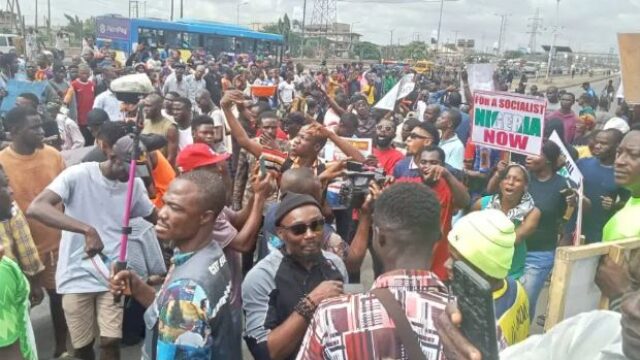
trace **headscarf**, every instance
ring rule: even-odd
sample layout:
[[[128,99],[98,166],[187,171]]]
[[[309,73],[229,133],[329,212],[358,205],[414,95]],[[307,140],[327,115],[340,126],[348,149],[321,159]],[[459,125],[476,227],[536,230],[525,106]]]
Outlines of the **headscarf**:
[[[589,131],[593,130],[595,126],[595,117],[590,113],[585,113],[579,116],[579,117],[584,123],[586,130]]]

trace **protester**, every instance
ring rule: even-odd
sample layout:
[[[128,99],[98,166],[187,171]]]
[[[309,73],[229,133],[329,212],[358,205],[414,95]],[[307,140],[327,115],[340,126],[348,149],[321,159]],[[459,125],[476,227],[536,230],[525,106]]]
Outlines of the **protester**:
[[[18,265],[8,257],[4,255],[5,250],[3,245],[0,243],[0,276],[3,280],[0,283],[0,303],[4,316],[0,317],[0,328],[4,329],[0,334],[0,357],[4,359],[15,359],[36,360],[38,357],[34,335],[29,316],[29,284]]]
[[[463,166],[464,152],[464,145],[460,138],[456,134],[456,130],[459,126],[462,120],[460,111],[453,109],[449,110],[445,110],[438,118],[435,124],[436,128],[441,132],[439,146],[445,153],[445,159],[447,164],[458,170],[462,170]]]
[[[517,280],[521,278],[524,272],[527,253],[526,241],[537,229],[540,219],[540,210],[535,207],[534,199],[528,191],[530,180],[529,172],[522,166],[518,164],[507,165],[503,162],[498,164],[498,169],[490,181],[490,189],[496,182],[499,188],[497,194],[482,197],[473,205],[472,210],[491,209],[501,210],[515,226],[516,237],[509,275],[513,279]]]
[[[514,257],[514,245],[518,237],[513,221],[499,209],[494,208],[472,213],[460,219],[454,226],[448,236],[451,260],[465,262],[478,272],[490,284],[494,300],[496,322],[509,347],[526,339],[529,335],[528,298],[523,287],[519,282],[507,275],[512,267],[511,261]],[[455,281],[452,273],[450,277]]]
[[[33,109],[16,107],[9,112],[6,117],[6,125],[11,134],[12,140],[11,145],[0,152],[0,161],[10,183],[16,203],[22,212],[27,212],[28,207],[33,203],[38,194],[46,188],[64,169],[65,165],[60,153],[53,148],[43,144],[43,133],[41,116]],[[45,265],[45,269],[31,285],[34,293],[41,292],[41,286],[45,289],[49,296],[49,303],[54,329],[55,346],[54,355],[59,356],[66,351],[66,338],[67,328],[63,314],[61,297],[56,290],[55,272],[58,261],[60,231],[47,226],[41,222],[29,219],[29,229],[38,250],[38,255]]]
[[[173,66],[173,72],[165,80],[162,90],[162,94],[166,96],[168,93],[173,92],[177,93],[180,97],[187,97],[189,93],[188,90],[188,81],[184,78],[185,70],[185,65],[180,63],[175,63]]]
[[[312,196],[293,193],[287,193],[280,202],[276,211],[275,221],[278,236],[284,243],[283,249],[271,253],[259,262],[249,271],[242,285],[243,308],[246,316],[245,331],[245,339],[250,350],[255,359],[292,359],[298,351],[307,326],[318,304],[328,298],[342,294],[344,282],[348,282],[347,272],[342,260],[332,253],[321,251],[322,233],[324,222],[319,203]]]
[[[85,140],[76,122],[60,111],[61,105],[57,103],[50,103],[46,105],[49,118],[54,118],[58,126],[58,131],[60,138],[59,150],[66,150],[78,149],[84,146]]]
[[[593,157],[586,158],[578,160],[577,165],[583,177],[584,195],[591,200],[591,208],[583,214],[582,227],[582,233],[585,237],[587,243],[602,242],[602,229],[608,221],[624,204],[629,196],[628,192],[615,183],[614,163],[616,158],[616,151],[623,137],[622,133],[615,129],[598,131],[593,149]]]
[[[388,176],[392,174],[397,163],[401,161],[405,156],[393,146],[393,140],[395,136],[395,125],[392,121],[382,119],[376,126],[376,135],[374,142],[373,150],[372,154],[376,161],[377,165],[383,169]]]
[[[559,243],[559,235],[561,227],[569,218],[564,212],[569,208],[575,209],[577,197],[568,180],[556,173],[558,161],[561,154],[560,149],[555,143],[549,141],[543,145],[541,156],[527,156],[526,166],[531,176],[529,183],[528,190],[532,197],[536,208],[540,210],[540,219],[536,231],[527,238],[526,243],[527,252],[524,271],[521,281],[529,297],[530,313],[530,319],[534,318],[538,296],[543,287],[546,280],[554,265],[555,251]]]
[[[94,91],[95,93],[94,83],[90,78],[91,74],[91,70],[87,64],[81,64],[78,68],[78,78],[72,81],[71,84],[77,100],[77,112],[78,116],[77,120],[81,131],[85,139],[85,146],[93,145],[94,141],[94,137],[93,136],[88,128],[87,120],[87,116],[93,107],[95,98]]]
[[[110,292],[115,295],[131,295],[147,309],[145,315],[147,324],[153,330],[147,333],[143,350],[143,359],[181,358],[194,357],[205,359],[241,357],[240,343],[235,341],[241,334],[233,330],[230,303],[231,275],[229,265],[219,244],[210,238],[223,207],[224,187],[216,175],[204,170],[196,170],[179,176],[171,185],[165,197],[165,206],[159,211],[156,229],[159,238],[176,246],[177,250],[172,260],[172,267],[167,278],[157,294],[155,289],[147,284],[131,271],[123,271],[110,275]]]
[[[575,135],[577,119],[577,115],[573,112],[572,108],[575,102],[575,95],[571,93],[567,92],[560,96],[560,109],[554,112],[548,114],[545,118],[546,121],[557,118],[562,120],[564,127],[565,132],[563,140],[568,144],[571,144],[573,142]]]
[[[163,115],[162,110],[163,98],[157,94],[150,94],[143,100],[144,106],[144,112],[145,118],[143,128],[141,132],[143,134],[155,134],[163,136],[167,139],[167,145],[162,149],[162,153],[167,159],[172,166],[174,166],[178,151],[178,145],[179,139],[177,127],[173,120]]]
[[[640,207],[640,157],[638,153],[640,141],[640,130],[635,128],[624,137],[617,149],[616,159],[614,165],[614,174],[616,185],[624,187],[629,192],[631,196],[622,209],[617,212],[605,225],[603,231],[603,241],[607,242],[614,241],[637,236],[640,232],[639,222],[637,221]]]
[[[396,184],[384,190],[375,203],[373,214],[373,249],[383,262],[384,273],[375,280],[371,291],[363,294],[345,295],[321,302],[311,301],[312,310],[317,307],[313,316],[308,316],[309,325],[297,359],[368,359],[377,357],[404,359],[409,358],[407,341],[415,342],[426,358],[439,358],[440,339],[436,336],[406,338],[412,334],[401,335],[396,324],[401,320],[394,318],[385,299],[390,295],[389,302],[396,302],[402,311],[398,316],[406,316],[411,330],[416,334],[434,333],[433,321],[435,316],[443,310],[448,301],[447,288],[429,269],[432,257],[432,249],[440,237],[439,220],[440,207],[437,198],[424,184]],[[380,339],[370,342],[366,339]],[[424,311],[412,311],[420,308]]]
[[[182,150],[188,145],[193,144],[193,136],[191,124],[193,115],[192,108],[193,104],[185,97],[179,97],[172,102],[172,112],[171,114],[177,126],[178,132],[178,150]]]
[[[110,121],[124,121],[123,113],[121,109],[121,102],[117,99],[115,94],[109,89],[111,88],[106,88],[103,92],[96,96],[95,100],[93,104],[93,109],[101,109],[105,111],[109,116]]]
[[[100,337],[100,359],[119,359],[119,342],[122,336],[122,318],[123,310],[108,291],[108,275],[102,272],[105,266],[116,259],[119,252],[122,209],[126,204],[128,169],[134,144],[131,137],[124,136],[110,149],[103,141],[101,145],[107,155],[107,161],[99,163],[91,162],[76,165],[65,170],[42,192],[33,201],[26,212],[28,216],[56,229],[63,230],[56,279],[57,292],[63,295],[62,301],[75,356],[80,359],[94,359],[94,328],[98,325]],[[156,219],[156,212],[146,193],[142,180],[136,178],[131,206],[131,217],[143,217],[154,224]],[[64,204],[64,213],[57,207]]]
[[[444,266],[449,254],[446,237],[451,228],[453,215],[456,209],[462,209],[467,207],[470,201],[470,197],[464,185],[445,167],[443,150],[434,146],[430,146],[423,149],[416,158],[418,165],[419,182],[423,183],[433,190],[440,204],[440,225],[442,236],[441,241],[437,242],[433,252],[432,271],[438,275],[441,280],[448,280],[448,274]]]

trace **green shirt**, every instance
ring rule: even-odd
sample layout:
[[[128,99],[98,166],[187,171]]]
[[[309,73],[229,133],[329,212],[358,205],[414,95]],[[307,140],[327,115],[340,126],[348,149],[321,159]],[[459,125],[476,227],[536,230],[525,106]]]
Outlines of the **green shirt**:
[[[640,198],[631,197],[622,209],[615,214],[605,225],[603,231],[603,242],[622,240],[628,238],[640,236],[640,222],[637,220],[640,219]]]
[[[0,262],[0,347],[6,347],[11,345],[18,341],[20,342],[20,348],[23,358],[29,360],[37,360],[37,354],[35,340],[29,316],[29,298],[30,288],[27,280],[16,263],[7,257],[3,257]]]

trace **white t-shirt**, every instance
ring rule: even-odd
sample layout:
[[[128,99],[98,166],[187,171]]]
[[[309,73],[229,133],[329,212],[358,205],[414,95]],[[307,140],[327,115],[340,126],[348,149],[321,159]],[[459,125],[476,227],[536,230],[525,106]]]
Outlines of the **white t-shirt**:
[[[120,249],[121,229],[127,192],[127,183],[107,179],[103,175],[97,162],[90,162],[75,165],[64,170],[47,188],[61,197],[65,208],[65,214],[86,224],[93,226],[97,231],[104,245],[103,254],[108,268],[108,263],[117,259]],[[56,275],[57,292],[62,294],[103,292],[108,290],[108,280],[94,262],[100,262],[100,254],[92,259],[86,259],[84,235],[63,230],[60,246],[58,264]],[[131,204],[131,218],[149,216],[154,209],[141,179],[136,179]]]
[[[185,147],[191,144],[193,144],[193,138],[192,129],[190,125],[187,129],[182,129],[178,128],[179,132],[179,141],[178,145],[180,151]]]
[[[291,104],[294,98],[295,86],[293,82],[289,84],[285,81],[279,83],[278,88],[282,102],[285,104]]]
[[[105,111],[108,115],[111,121],[122,121],[124,118],[123,114],[120,108],[120,102],[112,91],[108,89],[97,96],[95,99],[93,107],[95,109],[101,109]]]

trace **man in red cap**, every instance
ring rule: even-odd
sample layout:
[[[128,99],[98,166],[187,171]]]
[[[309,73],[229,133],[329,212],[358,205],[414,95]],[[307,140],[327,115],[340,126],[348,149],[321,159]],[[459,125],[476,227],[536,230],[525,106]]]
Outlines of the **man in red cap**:
[[[266,200],[272,191],[270,181],[275,177],[269,172],[265,177],[259,178],[252,184],[254,193],[247,206],[237,212],[225,206],[217,218],[211,237],[222,247],[230,266],[232,277],[232,289],[231,302],[234,326],[240,332],[242,328],[241,317],[241,300],[240,287],[242,280],[242,262],[241,253],[253,251],[262,220],[262,210]],[[176,162],[178,168],[181,173],[185,173],[198,169],[205,169],[219,175],[228,193],[231,189],[227,184],[226,178],[230,181],[226,159],[230,157],[230,153],[217,154],[205,143],[196,143],[185,147],[178,155]]]

